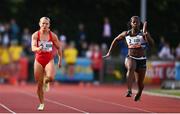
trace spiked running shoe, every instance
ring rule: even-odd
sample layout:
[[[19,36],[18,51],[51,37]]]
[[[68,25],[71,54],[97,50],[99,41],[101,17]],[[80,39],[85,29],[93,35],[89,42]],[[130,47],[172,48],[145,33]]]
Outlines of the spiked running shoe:
[[[134,100],[135,101],[140,101],[142,92],[143,91],[139,92],[135,95]]]
[[[132,95],[132,91],[130,90],[128,90],[126,96],[127,97],[131,97]]]
[[[40,111],[43,111],[44,109],[44,104],[40,104],[38,107],[39,112]]]

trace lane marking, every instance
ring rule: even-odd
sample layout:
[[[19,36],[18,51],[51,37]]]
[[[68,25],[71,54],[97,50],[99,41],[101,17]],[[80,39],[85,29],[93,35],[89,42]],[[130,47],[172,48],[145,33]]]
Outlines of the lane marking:
[[[68,94],[68,92],[60,92],[70,96],[74,96],[87,99],[99,102],[113,105],[119,106],[130,109],[137,110],[141,111],[155,114],[156,113],[148,110],[145,110],[140,108],[128,106],[124,105],[109,101],[101,99],[99,99],[91,97],[79,95],[72,94],[74,95]]]
[[[5,109],[13,114],[17,114],[16,113],[6,106],[1,103],[0,102],[0,106],[1,106]]]
[[[81,110],[77,108],[64,104],[56,101],[45,98],[44,100],[48,102],[53,103],[57,105],[66,107],[80,112],[82,113],[89,114],[89,113],[83,110]],[[21,93],[32,97],[37,98],[37,96],[31,94],[25,91],[24,91],[16,90]]]
[[[150,113],[154,113],[154,112],[142,109],[136,107],[128,106],[117,103],[109,101],[106,101],[102,99],[98,99],[94,98],[81,96],[82,97],[96,101],[104,103],[118,106],[123,107],[129,109],[137,110]]]

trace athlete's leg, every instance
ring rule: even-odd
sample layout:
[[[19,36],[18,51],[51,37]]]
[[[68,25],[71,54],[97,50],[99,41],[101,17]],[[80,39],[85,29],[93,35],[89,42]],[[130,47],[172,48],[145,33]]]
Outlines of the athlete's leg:
[[[44,70],[40,63],[37,63],[39,62],[35,60],[34,65],[34,72],[35,80],[36,80],[38,84],[37,93],[41,104],[45,103],[44,102],[44,93],[42,88],[43,86],[43,80],[44,74]]]
[[[136,66],[136,61],[134,59],[127,57],[125,61],[125,65],[127,69],[127,74],[126,72],[127,80],[128,92],[126,96],[129,97],[131,97],[132,91],[132,87],[134,79],[134,74]]]
[[[50,82],[54,80],[54,78],[56,71],[54,61],[53,59],[51,60],[50,61],[46,66],[45,68],[46,76],[47,78],[48,76],[48,80],[46,80]]]
[[[46,65],[45,70],[45,74],[46,72],[45,77],[45,81],[44,79],[45,87],[45,91],[48,91],[49,89],[49,82],[51,82],[55,79],[54,78],[56,72],[53,58],[51,61],[50,59],[50,62]]]
[[[140,68],[136,70],[137,78],[138,91],[136,95],[134,100],[136,101],[140,100],[141,95],[144,87],[144,82],[143,84],[144,80],[146,71],[146,68]]]

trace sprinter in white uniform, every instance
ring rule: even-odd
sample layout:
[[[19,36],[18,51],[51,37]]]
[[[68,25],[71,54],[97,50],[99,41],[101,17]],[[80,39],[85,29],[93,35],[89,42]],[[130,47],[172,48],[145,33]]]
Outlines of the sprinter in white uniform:
[[[154,44],[154,40],[152,39],[150,35],[147,31],[147,25],[146,21],[143,25],[143,31],[141,31],[140,24],[141,26],[141,22],[138,16],[135,16],[131,17],[131,18],[129,23],[128,23],[130,31],[125,31],[118,35],[112,42],[108,52],[104,57],[104,58],[110,56],[111,51],[114,45],[118,40],[122,40],[125,39],[128,47],[128,53],[127,57],[125,61],[125,65],[127,69],[127,83],[128,89],[126,97],[131,97],[132,95],[132,88],[133,82],[136,75],[136,79],[138,87],[138,91],[134,98],[135,102],[136,101],[140,100],[142,92],[144,87],[144,83],[143,82],[145,77],[146,69],[146,60],[145,51],[148,44],[149,48],[151,46]]]

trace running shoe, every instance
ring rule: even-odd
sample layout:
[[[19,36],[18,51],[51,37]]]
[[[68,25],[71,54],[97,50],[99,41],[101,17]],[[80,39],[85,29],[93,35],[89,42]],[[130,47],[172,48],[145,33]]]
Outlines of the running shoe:
[[[130,90],[128,90],[126,96],[127,97],[131,97],[132,95],[132,91]]]
[[[39,112],[40,111],[43,111],[44,109],[44,104],[40,104],[38,107]]]
[[[135,101],[140,101],[141,96],[142,92],[143,91],[139,92],[135,95],[134,100]]]

